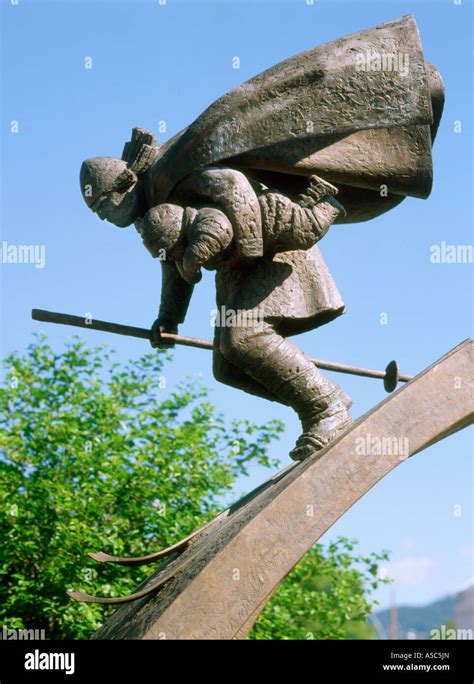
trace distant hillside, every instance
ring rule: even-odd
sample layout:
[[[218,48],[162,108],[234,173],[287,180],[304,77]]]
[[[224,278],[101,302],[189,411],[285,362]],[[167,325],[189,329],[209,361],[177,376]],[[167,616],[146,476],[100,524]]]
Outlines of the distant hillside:
[[[416,639],[429,639],[431,630],[439,628],[440,625],[452,626],[454,614],[454,610],[455,596],[448,596],[425,606],[398,606],[398,639],[407,639],[407,632],[416,632]],[[379,633],[378,638],[389,638],[390,624],[390,609],[375,611],[375,618],[373,622]],[[380,622],[385,632],[385,637],[381,632],[378,622]]]

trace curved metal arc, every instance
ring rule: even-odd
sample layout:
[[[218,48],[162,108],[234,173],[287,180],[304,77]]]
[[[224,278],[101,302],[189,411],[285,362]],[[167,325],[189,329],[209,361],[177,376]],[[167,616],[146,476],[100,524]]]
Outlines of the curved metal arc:
[[[356,421],[352,428],[326,449],[304,462],[292,465],[286,474],[274,476],[272,487],[260,488],[241,505],[237,504],[229,516],[192,545],[192,551],[155,582],[132,595],[115,601],[121,603],[145,596],[161,588],[159,597],[140,606],[140,620],[130,620],[131,613],[122,608],[103,626],[96,638],[134,638],[153,639],[163,632],[171,639],[243,639],[261,610],[284,578],[313,544],[355,503],[386,475],[408,457],[473,422],[474,404],[471,388],[474,344],[467,340]],[[371,437],[379,439],[407,439],[407,449],[402,459],[397,452],[380,453],[371,451]],[[234,570],[239,567],[240,582],[234,581]],[[173,582],[163,588],[165,581],[172,578]],[[360,451],[358,441],[368,449]]]

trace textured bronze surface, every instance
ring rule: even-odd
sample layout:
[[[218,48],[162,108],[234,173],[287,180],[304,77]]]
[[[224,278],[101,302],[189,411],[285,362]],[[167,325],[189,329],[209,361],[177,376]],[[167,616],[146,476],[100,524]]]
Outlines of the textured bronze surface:
[[[318,328],[345,313],[344,301],[317,244],[336,223],[366,221],[394,208],[406,196],[427,198],[432,186],[432,146],[443,110],[444,92],[442,81],[434,66],[425,61],[415,18],[406,16],[295,55],[257,75],[217,100],[183,131],[159,146],[152,132],[135,127],[120,159],[102,156],[83,161],[79,180],[86,205],[99,216],[121,228],[134,224],[151,256],[160,260],[162,269],[161,299],[158,314],[150,329],[152,347],[172,346],[171,337],[185,319],[195,285],[202,279],[202,269],[215,271],[217,312],[213,344],[213,373],[216,380],[253,395],[291,407],[301,420],[302,431],[290,456],[301,462],[339,437],[351,425],[350,398],[288,338]],[[384,374],[384,387],[393,391],[399,379],[398,369],[392,364]]]

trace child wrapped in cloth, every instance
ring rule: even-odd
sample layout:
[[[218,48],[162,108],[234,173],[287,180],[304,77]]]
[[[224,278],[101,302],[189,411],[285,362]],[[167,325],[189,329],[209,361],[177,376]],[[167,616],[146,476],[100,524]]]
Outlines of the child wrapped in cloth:
[[[338,386],[323,376],[313,363],[287,336],[308,331],[332,320],[344,312],[344,304],[319,250],[316,245],[344,209],[334,197],[338,189],[315,176],[311,177],[305,192],[294,202],[279,192],[250,181],[234,169],[232,174],[238,174],[240,186],[258,197],[264,252],[261,258],[243,259],[236,248],[235,231],[226,213],[211,204],[189,206],[167,203],[156,205],[135,223],[149,252],[155,257],[163,258],[163,283],[159,315],[152,328],[154,346],[161,346],[160,332],[173,332],[184,319],[194,284],[201,280],[201,267],[216,271],[216,292],[218,316],[214,339],[213,369],[216,380],[258,396],[293,407],[301,420],[303,431],[290,455],[295,460],[303,460],[335,439],[350,425],[350,399]],[[206,169],[208,173],[219,172],[218,167]]]

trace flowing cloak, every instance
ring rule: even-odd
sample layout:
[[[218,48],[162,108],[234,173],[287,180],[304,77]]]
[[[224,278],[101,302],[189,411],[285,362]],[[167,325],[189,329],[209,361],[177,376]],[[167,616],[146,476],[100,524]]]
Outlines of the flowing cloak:
[[[337,185],[340,191],[339,198],[348,214],[337,222],[353,222],[371,219],[394,207],[407,196],[427,198],[432,187],[432,163],[431,148],[443,108],[444,92],[442,81],[435,68],[425,61],[414,16],[405,17],[341,38],[292,57],[256,76],[217,100],[188,127],[159,148],[156,159],[145,175],[146,200],[149,207],[167,201],[175,187],[191,173],[217,163],[240,170],[294,198],[304,188],[307,177],[316,174]],[[260,247],[254,245],[247,256],[258,256]]]
[[[279,253],[272,259],[258,259],[246,269],[224,268],[218,269],[216,275],[216,304],[219,311],[253,312],[257,321],[262,319],[273,322],[280,335],[289,336],[313,330],[335,319],[345,312],[344,302],[335,282],[317,245],[307,250],[296,250]]]

